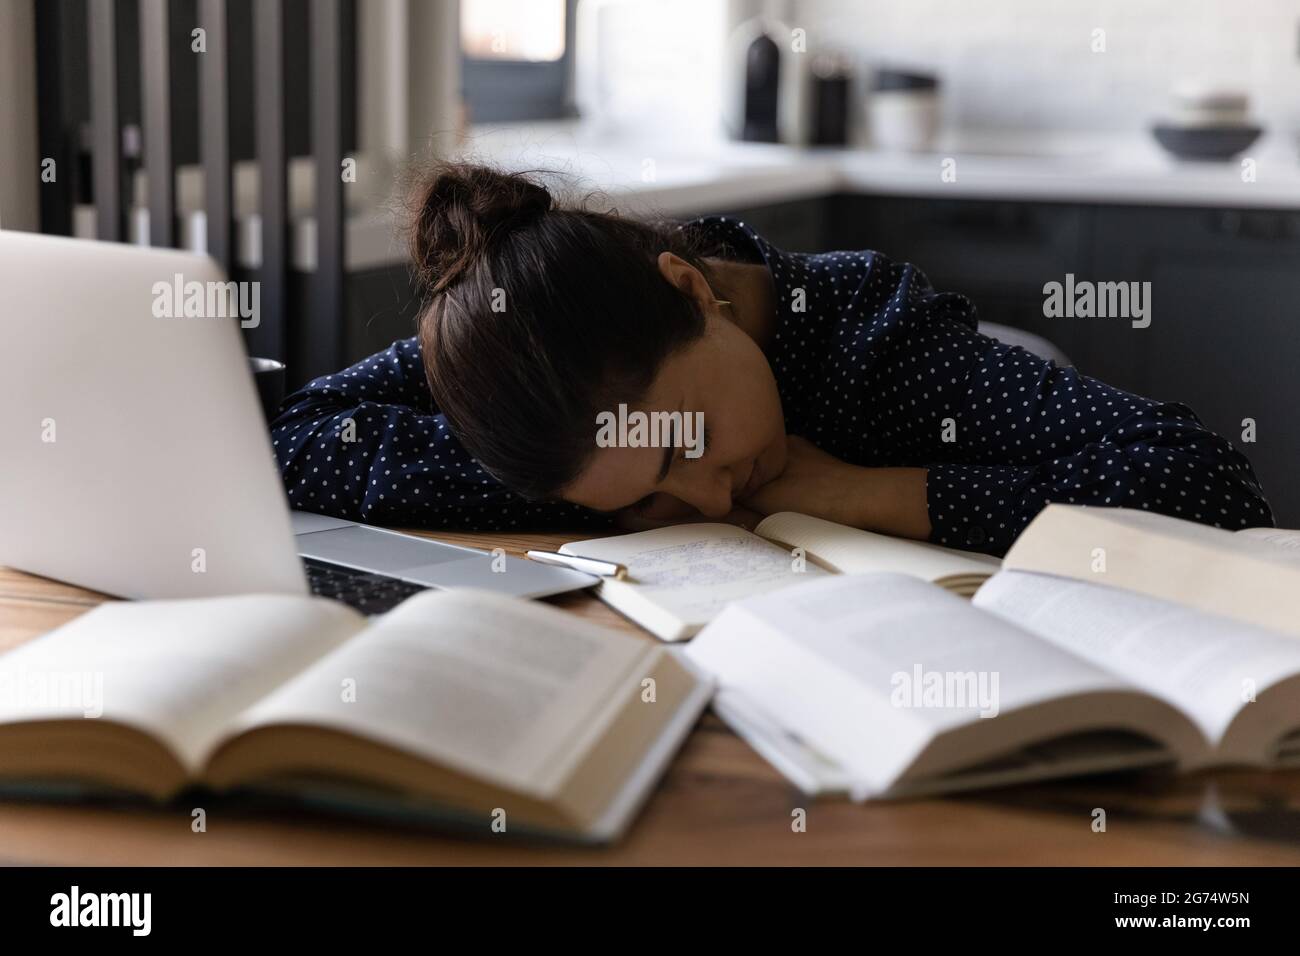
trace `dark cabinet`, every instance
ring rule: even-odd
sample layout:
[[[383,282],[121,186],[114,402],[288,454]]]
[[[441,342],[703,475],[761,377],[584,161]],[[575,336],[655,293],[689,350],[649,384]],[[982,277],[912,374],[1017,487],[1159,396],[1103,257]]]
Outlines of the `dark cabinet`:
[[[1300,415],[1300,211],[1141,207],[847,195],[834,198],[823,210],[826,228],[817,249],[871,248],[921,267],[939,290],[962,292],[974,300],[982,318],[1034,332],[1056,343],[1081,371],[1139,395],[1189,405],[1208,426],[1231,441],[1251,459],[1281,525],[1300,528]],[[1150,325],[1135,328],[1132,316],[1045,316],[1045,283],[1068,281],[1097,283],[1150,283]],[[1242,420],[1256,421],[1256,442],[1242,442]]]
[[[982,319],[1027,330],[1053,341],[1081,370],[1090,371],[1108,356],[1093,338],[1093,330],[1070,324],[1070,320],[1044,316],[1044,284],[1063,281],[1067,273],[1078,273],[1087,255],[1087,209],[1067,204],[1036,204],[1008,201],[983,201],[851,196],[836,206],[832,239],[838,247],[873,248],[896,260],[911,262],[923,270],[937,290],[963,293],[973,300]]]
[[[1151,282],[1152,299],[1151,325],[1127,334],[1136,363],[1134,390],[1158,400],[1187,403],[1210,428],[1227,438],[1250,459],[1282,526],[1300,527],[1300,489],[1295,486],[1300,467],[1300,229],[1300,212],[1167,209],[1098,209],[1092,267],[1097,274]],[[1256,422],[1255,442],[1242,442],[1243,419]]]
[[[777,247],[789,251],[823,251],[830,248],[827,243],[831,230],[830,224],[835,197],[820,197],[752,207],[725,209],[702,209],[697,211],[697,215],[718,214],[738,219],[754,229]]]

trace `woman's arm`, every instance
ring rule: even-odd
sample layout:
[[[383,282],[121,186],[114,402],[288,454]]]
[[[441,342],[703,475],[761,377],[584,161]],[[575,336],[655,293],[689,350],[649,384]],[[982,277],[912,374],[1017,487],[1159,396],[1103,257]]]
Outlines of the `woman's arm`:
[[[1038,512],[1050,502],[1144,509],[1230,529],[1274,524],[1273,515],[1249,461],[1225,439],[1207,429],[1188,406],[1142,398],[983,335],[950,318],[940,318],[914,326],[903,340],[891,375],[881,388],[899,399],[882,430],[884,449],[900,463],[926,465],[925,494],[933,542],[1001,555]]]
[[[1041,508],[1052,502],[1144,509],[1228,529],[1274,524],[1273,516],[1249,460],[1222,437],[1208,430],[1188,406],[1139,397],[1080,373],[944,320],[934,332],[957,354],[974,356],[950,400],[928,403],[934,458],[928,463],[927,502],[936,543],[1002,554]]]
[[[789,436],[787,465],[781,475],[761,487],[743,503],[763,515],[784,511],[797,511],[846,525],[901,537],[926,540],[932,535],[926,500],[926,468],[864,467],[843,462],[799,436]]]
[[[865,439],[863,455],[898,467],[863,467],[849,464],[792,437],[788,469],[745,503],[759,511],[800,510],[858,527],[1001,556],[1038,512],[1050,502],[1145,509],[1230,529],[1274,524],[1273,516],[1249,461],[1226,440],[1207,429],[1187,406],[1145,399],[989,338],[945,317],[911,330],[883,366],[891,371],[876,382],[878,425]]]
[[[271,428],[272,441],[292,508],[381,525],[454,529],[534,531],[608,526],[610,518],[568,503],[528,501],[501,487],[479,467],[451,432],[443,416],[436,411],[425,378],[417,341],[410,337],[344,370],[315,380],[285,400]]]

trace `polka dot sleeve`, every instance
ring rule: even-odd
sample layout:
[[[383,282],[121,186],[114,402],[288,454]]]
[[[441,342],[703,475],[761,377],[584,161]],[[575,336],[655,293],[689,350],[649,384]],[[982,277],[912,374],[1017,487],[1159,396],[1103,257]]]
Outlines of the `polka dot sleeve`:
[[[495,531],[597,528],[610,526],[609,517],[562,502],[531,502],[499,486],[466,452],[432,404],[416,339],[403,340],[343,371],[314,380],[284,401],[272,426],[272,441],[292,508],[388,526]]]
[[[920,349],[940,338],[951,355],[974,356],[952,395],[927,409],[931,429],[939,441],[928,443],[932,457],[927,476],[928,509],[935,543],[1001,555],[1038,512],[1050,502],[1145,509],[1230,529],[1273,524],[1273,516],[1248,460],[1227,441],[1206,429],[1188,406],[1140,398],[1085,375],[950,323],[940,323],[932,336],[917,335]]]

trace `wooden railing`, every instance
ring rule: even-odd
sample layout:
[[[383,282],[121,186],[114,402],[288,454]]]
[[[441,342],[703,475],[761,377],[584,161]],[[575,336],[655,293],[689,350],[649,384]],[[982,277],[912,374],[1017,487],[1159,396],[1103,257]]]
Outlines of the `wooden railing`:
[[[261,282],[261,324],[245,330],[250,354],[297,362],[296,380],[341,366],[344,358],[345,227],[341,167],[344,157],[343,0],[311,0],[308,7],[310,27],[310,135],[314,177],[315,265],[305,302],[291,303],[285,80],[285,21],[283,0],[253,0],[254,133],[258,190],[257,207],[260,255],[252,275],[236,276]],[[157,246],[178,246],[173,78],[177,57],[192,52],[176,50],[172,20],[179,7],[168,0],[138,0],[139,64],[118,63],[119,33],[125,21],[123,0],[84,0],[86,13],[90,100],[90,183],[98,239],[124,242],[133,198],[124,158],[119,86],[124,70],[138,69],[141,95],[140,153],[147,185],[148,243]],[[204,238],[199,245],[232,275],[242,272],[235,255],[230,84],[230,20],[227,0],[198,0],[195,27],[203,29],[205,48],[198,63],[199,158],[203,175]],[[55,43],[67,10],[61,0],[37,4],[41,116],[62,115],[60,81],[68,70],[57,61],[68,54]],[[42,123],[42,156],[59,156],[75,165],[80,143],[56,120]],[[69,234],[77,197],[66,190],[42,203],[42,229]],[[71,176],[69,189],[77,189],[77,176]]]

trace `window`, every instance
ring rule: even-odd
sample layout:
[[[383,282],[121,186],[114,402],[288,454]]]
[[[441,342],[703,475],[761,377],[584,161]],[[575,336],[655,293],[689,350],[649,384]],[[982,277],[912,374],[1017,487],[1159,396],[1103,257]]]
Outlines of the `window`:
[[[551,119],[574,115],[572,103],[572,77],[575,0],[460,0],[460,31],[463,91],[472,122],[493,122],[534,119]]]
[[[561,59],[565,52],[565,28],[567,19],[563,0],[463,0],[461,8],[461,46],[466,55],[481,59],[520,60],[532,62],[553,62]]]

